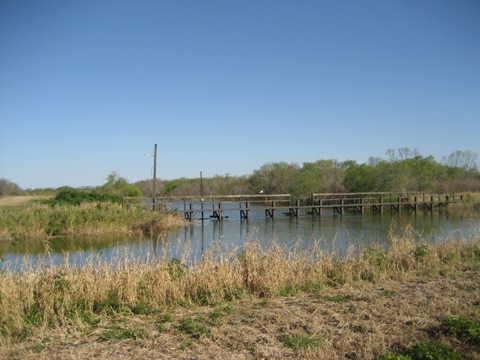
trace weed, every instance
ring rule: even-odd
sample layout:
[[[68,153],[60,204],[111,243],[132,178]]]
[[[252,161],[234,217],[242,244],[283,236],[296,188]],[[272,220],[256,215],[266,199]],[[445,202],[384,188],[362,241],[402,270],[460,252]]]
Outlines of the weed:
[[[30,306],[30,307],[25,315],[25,320],[30,324],[34,326],[38,326],[42,324],[43,318],[43,313],[39,306],[35,303]]]
[[[383,354],[376,357],[375,360],[412,360],[412,358],[410,356],[406,355],[397,355],[389,352],[384,354]]]
[[[101,334],[100,339],[105,341],[110,340],[117,340],[136,339],[143,338],[144,336],[143,330],[139,329],[127,329],[120,327],[112,327],[114,328],[104,330]]]
[[[385,269],[387,264],[387,258],[386,254],[383,250],[376,248],[368,248],[364,253],[364,258],[371,263],[380,269]]]
[[[173,258],[167,262],[167,270],[170,276],[173,280],[178,279],[184,276],[185,272],[185,267],[182,263],[180,259]]]
[[[203,317],[199,317],[195,318],[187,318],[183,319],[178,327],[179,330],[195,338],[200,338],[202,335],[209,336],[210,332],[208,328],[206,328],[203,322]]]
[[[168,322],[172,322],[173,320],[173,315],[171,313],[167,313],[165,314],[164,314],[160,321],[164,323]]]
[[[392,297],[395,293],[395,292],[390,290],[384,289],[383,291],[382,289],[381,295],[388,298],[388,297]]]
[[[442,324],[444,332],[450,335],[454,335],[463,340],[469,343],[480,345],[480,322],[470,319],[463,317],[449,317],[441,319]]]
[[[197,304],[201,306],[204,306],[209,304],[212,297],[212,294],[210,290],[206,288],[202,287],[198,287],[194,293],[193,295],[193,299],[192,300]]]
[[[320,346],[321,344],[321,340],[320,338],[304,335],[287,335],[283,340],[286,346],[295,350],[299,350],[311,348],[316,348]]]
[[[293,296],[297,294],[298,292],[296,288],[295,290],[295,287],[288,285],[284,286],[279,289],[279,294],[282,296]]]
[[[165,324],[168,323],[173,322],[173,315],[169,313],[167,313],[162,316],[162,318],[157,322],[156,326],[158,331],[163,332],[165,332]]]
[[[70,283],[65,279],[66,273],[62,271],[61,271],[55,275],[54,278],[54,288],[58,290],[68,289],[70,287]]]
[[[325,295],[320,295],[319,297],[324,300],[332,302],[341,303],[348,302],[352,300],[356,300],[358,298],[354,295],[344,294],[341,294],[333,296]]]
[[[300,290],[307,292],[313,292],[320,291],[322,288],[322,284],[318,281],[307,280],[301,285]]]
[[[233,301],[233,300],[242,298],[246,292],[244,288],[240,287],[238,287],[233,290],[229,291],[227,291],[224,295],[224,300],[227,301]]]
[[[214,310],[211,314],[210,312],[210,319],[214,321],[214,322],[223,317],[227,315],[230,315],[234,313],[235,311],[234,305],[228,304],[226,305]]]
[[[425,342],[421,342],[406,351],[405,355],[410,357],[413,360],[428,360],[432,359],[437,360],[460,360],[461,356],[453,349],[449,346],[437,343]]]
[[[191,346],[192,344],[192,342],[190,341],[186,341],[182,343],[179,348],[180,350],[184,350]]]
[[[132,309],[133,314],[140,315],[148,315],[156,313],[157,311],[150,305],[144,301],[139,301]]]
[[[221,309],[225,314],[230,315],[234,314],[236,311],[235,307],[231,304],[227,304],[223,306],[222,305]]]
[[[109,292],[106,298],[102,301],[101,302],[97,301],[94,302],[94,312],[99,313],[103,311],[105,311],[110,314],[121,311],[122,307],[120,300],[117,293],[113,292]]]
[[[452,348],[446,345],[438,343],[426,342],[422,342],[415,345],[406,350],[403,354],[394,354],[390,352],[380,355],[375,358],[377,360],[458,360],[462,359],[461,355]]]
[[[422,244],[424,245],[417,245],[417,246],[414,252],[414,255],[417,260],[419,260],[423,259],[429,254],[430,250],[428,246],[429,245]]]
[[[210,313],[210,318],[214,321],[215,321],[224,316],[226,315],[221,311],[222,310],[217,309]]]
[[[43,343],[41,342],[37,342],[36,344],[30,347],[29,346],[29,350],[33,352],[34,353],[38,354],[40,353],[48,347]]]

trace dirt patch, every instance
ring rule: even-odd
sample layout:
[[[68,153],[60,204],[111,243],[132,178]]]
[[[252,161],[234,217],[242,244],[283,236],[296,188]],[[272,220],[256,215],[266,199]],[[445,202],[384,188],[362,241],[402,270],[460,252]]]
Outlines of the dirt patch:
[[[467,359],[480,359],[480,349],[462,344],[440,332],[440,318],[448,316],[459,316],[480,319],[480,269],[466,269],[446,275],[429,278],[413,278],[376,284],[349,284],[339,287],[326,287],[307,293],[299,293],[292,296],[244,299],[209,307],[175,308],[156,314],[129,316],[125,314],[101,318],[98,323],[82,327],[69,325],[54,332],[46,332],[44,338],[30,339],[11,347],[0,348],[0,357],[14,359],[82,359],[87,358],[120,359],[140,358],[145,359],[372,359],[388,351],[400,352],[421,341],[432,341],[445,343],[456,348]],[[304,346],[296,346],[292,339],[302,339]]]

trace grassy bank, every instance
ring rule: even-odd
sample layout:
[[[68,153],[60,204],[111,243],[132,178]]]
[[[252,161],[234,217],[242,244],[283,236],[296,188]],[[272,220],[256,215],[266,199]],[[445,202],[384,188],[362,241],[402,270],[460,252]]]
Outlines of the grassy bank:
[[[0,207],[0,241],[25,240],[39,240],[57,236],[90,235],[131,235],[142,236],[149,233],[163,230],[182,225],[181,219],[170,214],[155,212],[143,207],[133,207],[129,209],[123,208],[121,204],[107,203],[84,203],[78,206],[64,205],[51,205],[36,203],[30,203],[29,205]]]
[[[480,287],[480,238],[474,233],[468,241],[452,239],[441,245],[429,245],[417,242],[407,230],[403,235],[392,237],[388,252],[373,247],[341,256],[324,252],[318,243],[307,249],[289,249],[274,245],[263,251],[255,242],[247,243],[243,248],[221,255],[212,250],[197,264],[186,268],[183,260],[133,258],[127,249],[121,260],[109,264],[94,258],[83,268],[73,268],[69,265],[28,268],[22,273],[0,273],[0,355],[13,358],[47,358],[53,356],[71,358],[99,357],[106,358],[132,357],[155,358],[266,358],[393,359],[396,354],[425,351],[450,351],[472,359],[479,355]]]

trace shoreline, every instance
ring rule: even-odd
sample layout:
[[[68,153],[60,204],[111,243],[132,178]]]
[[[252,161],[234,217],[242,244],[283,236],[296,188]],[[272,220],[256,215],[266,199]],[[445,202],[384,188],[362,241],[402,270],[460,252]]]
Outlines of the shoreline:
[[[394,239],[392,249],[385,251],[370,248],[341,260],[316,248],[303,251],[278,247],[262,250],[254,243],[250,243],[240,251],[218,259],[213,253],[191,268],[186,268],[180,260],[160,260],[153,264],[131,259],[115,263],[112,269],[104,263],[79,269],[63,266],[46,267],[24,274],[0,274],[1,354],[8,358],[82,358],[93,357],[112,358],[125,357],[199,359],[217,357],[241,359],[290,358],[372,359],[388,352],[400,354],[422,341],[449,346],[469,360],[480,356],[480,344],[466,342],[441,330],[443,319],[451,317],[480,321],[480,238],[467,243],[459,240],[440,245],[422,245],[405,236]]]

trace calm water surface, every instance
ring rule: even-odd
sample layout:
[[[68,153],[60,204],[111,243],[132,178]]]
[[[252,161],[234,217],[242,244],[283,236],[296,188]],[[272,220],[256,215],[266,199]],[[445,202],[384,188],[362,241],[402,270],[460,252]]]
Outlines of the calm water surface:
[[[15,242],[11,244],[3,244],[0,248],[0,268],[4,270],[19,270],[22,264],[45,266],[52,263],[57,264],[65,262],[81,266],[84,262],[93,258],[97,260],[114,261],[128,257],[143,259],[148,258],[185,258],[189,263],[199,259],[206,250],[225,251],[240,248],[248,239],[259,243],[266,248],[274,241],[280,245],[309,247],[314,241],[319,241],[325,250],[344,250],[351,245],[362,247],[378,244],[388,244],[389,235],[402,234],[407,228],[412,230],[417,238],[423,241],[439,242],[453,237],[465,239],[478,238],[480,234],[480,214],[455,212],[412,213],[392,214],[388,211],[383,214],[353,214],[335,215],[331,213],[324,213],[321,217],[304,215],[297,218],[279,215],[272,219],[265,219],[264,211],[252,211],[249,221],[241,220],[238,213],[228,212],[228,218],[221,222],[215,220],[195,221],[189,226],[152,239],[97,238],[65,239],[59,238],[44,242]]]

